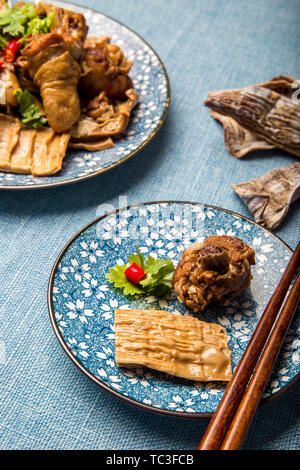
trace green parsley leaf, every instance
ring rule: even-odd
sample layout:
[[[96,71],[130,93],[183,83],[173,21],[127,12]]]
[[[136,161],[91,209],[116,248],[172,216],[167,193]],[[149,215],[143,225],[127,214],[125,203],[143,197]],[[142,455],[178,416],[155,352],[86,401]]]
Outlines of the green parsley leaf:
[[[109,268],[109,272],[106,276],[109,282],[113,283],[116,288],[118,288],[122,289],[124,294],[133,296],[142,294],[144,293],[143,289],[140,288],[131,283],[127,278],[124,273],[127,267],[127,265],[121,265],[123,266],[115,265],[115,267]]]
[[[115,287],[121,289],[125,295],[153,295],[160,297],[170,293],[172,288],[172,277],[174,269],[173,262],[169,259],[165,259],[157,260],[150,255],[146,261],[137,246],[137,254],[131,254],[128,258],[128,263],[121,266],[119,265],[109,268],[109,272],[106,276],[109,282],[113,283]],[[135,263],[143,269],[146,274],[146,276],[140,281],[138,286],[135,285],[128,280],[124,273],[128,266],[133,263]]]
[[[4,34],[8,34],[14,37],[21,36],[25,34],[26,30],[26,26],[28,22],[37,16],[36,12],[33,5],[27,4],[19,8],[20,7],[10,8],[6,3],[5,9],[0,12],[0,29],[1,27]]]
[[[140,252],[138,247],[137,248],[136,246],[137,250],[138,255],[134,254],[129,255],[128,260],[130,265],[135,262],[137,265],[143,269],[144,269],[144,265],[145,259],[143,255]]]
[[[153,257],[149,256],[147,262],[145,266],[145,271],[154,277],[164,278],[168,274],[173,272],[174,268],[172,261],[168,259],[155,260]]]
[[[39,18],[33,5],[29,4],[25,4],[24,6],[10,8],[7,4],[4,9],[0,14],[0,28],[4,34],[8,34],[14,37],[22,36],[20,39],[21,46],[30,35],[45,34],[49,32],[54,18],[54,11],[51,11],[45,18]],[[0,46],[1,48],[1,41]]]
[[[171,291],[172,279],[172,274],[174,270],[174,265],[170,259],[155,260],[153,257],[149,256],[147,262],[145,266],[146,277],[141,280],[140,283],[143,288],[147,289],[148,293],[153,295],[162,296]]]
[[[47,123],[47,119],[43,116],[42,116],[40,111],[31,93],[27,90],[17,89],[14,93],[19,103],[19,111],[22,117],[21,122],[21,126],[28,128],[39,128],[43,126]]]

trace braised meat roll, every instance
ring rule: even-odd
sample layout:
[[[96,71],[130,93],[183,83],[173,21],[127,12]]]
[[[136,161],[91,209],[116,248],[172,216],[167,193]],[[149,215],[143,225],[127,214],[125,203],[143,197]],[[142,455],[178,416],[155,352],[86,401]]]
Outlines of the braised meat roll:
[[[203,311],[210,302],[217,301],[225,306],[231,298],[240,294],[242,290],[250,286],[251,278],[252,280],[251,265],[255,265],[255,253],[253,249],[237,238],[229,236],[210,236],[202,243],[195,243],[183,252],[182,257],[173,275],[173,285],[176,295],[180,302],[184,303],[195,312]]]
[[[23,66],[23,72],[27,70],[30,77],[39,88],[48,122],[51,128],[58,133],[64,132],[70,129],[74,123],[78,122],[80,115],[80,102],[77,90],[77,87],[81,72],[79,65],[73,56],[69,44],[64,41],[64,36],[54,31],[47,34],[35,36],[32,40],[28,41],[21,53],[21,59],[18,64]]]

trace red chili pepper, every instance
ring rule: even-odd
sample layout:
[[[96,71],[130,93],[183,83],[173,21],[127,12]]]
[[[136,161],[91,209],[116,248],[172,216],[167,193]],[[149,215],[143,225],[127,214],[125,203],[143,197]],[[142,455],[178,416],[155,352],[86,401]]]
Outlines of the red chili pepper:
[[[4,58],[6,62],[14,62],[14,61],[16,58],[19,48],[20,44],[18,39],[14,39],[16,40],[11,41],[7,47],[4,52]]]
[[[4,62],[0,61],[0,71],[4,65]]]
[[[136,285],[138,284],[138,283],[146,274],[141,267],[139,267],[136,263],[132,263],[124,272],[125,275],[129,281]]]

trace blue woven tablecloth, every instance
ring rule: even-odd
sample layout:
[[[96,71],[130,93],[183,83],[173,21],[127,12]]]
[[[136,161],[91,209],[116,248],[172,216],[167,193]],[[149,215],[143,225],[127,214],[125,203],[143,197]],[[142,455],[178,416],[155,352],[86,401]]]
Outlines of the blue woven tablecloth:
[[[49,273],[60,250],[73,234],[96,217],[97,207],[102,204],[118,206],[120,195],[126,195],[129,203],[168,199],[198,201],[223,207],[250,216],[229,184],[242,182],[298,160],[280,150],[259,152],[238,160],[229,155],[224,145],[222,127],[212,119],[203,103],[208,91],[240,87],[265,81],[281,73],[300,78],[299,48],[300,38],[299,22],[300,4],[298,0],[253,0],[248,2],[237,0],[173,0],[169,1],[159,0],[85,0],[85,5],[99,10],[126,24],[146,39],[159,54],[168,71],[172,90],[171,106],[166,123],[148,147],[124,164],[107,173],[87,181],[59,188],[27,191],[0,191],[0,396],[0,449],[196,449],[209,419],[194,420],[169,417],[150,413],[129,405],[113,397],[88,380],[68,359],[57,342],[48,319],[46,296]],[[244,444],[244,449],[299,449],[300,439],[299,419],[300,389],[299,384],[276,400],[258,409]],[[299,238],[300,205],[295,203],[282,226],[276,233],[294,249]]]

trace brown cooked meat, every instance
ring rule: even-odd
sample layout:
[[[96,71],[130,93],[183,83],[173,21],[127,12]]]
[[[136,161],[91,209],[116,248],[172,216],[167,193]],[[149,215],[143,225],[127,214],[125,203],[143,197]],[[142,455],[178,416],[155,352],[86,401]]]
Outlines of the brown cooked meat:
[[[110,39],[106,37],[102,38],[92,37],[87,37],[84,43],[83,50],[83,57],[81,65],[82,69],[82,76],[79,83],[79,88],[83,94],[91,98],[96,96],[104,90],[109,98],[125,98],[125,91],[133,87],[132,81],[128,75],[133,62],[128,61],[124,54],[118,46],[110,43]]]
[[[195,243],[183,252],[182,257],[173,275],[173,285],[176,295],[180,302],[184,303],[195,312],[203,311],[210,302],[216,301],[224,305],[233,297],[239,295],[241,291],[249,286],[252,278],[251,269],[251,265],[255,265],[255,253],[253,249],[237,238],[229,236],[210,236],[202,243]]]
[[[71,138],[72,142],[90,142],[116,135],[118,135],[125,131],[128,125],[131,112],[138,102],[139,97],[133,88],[126,91],[127,101],[115,101],[114,106],[111,105],[104,92],[92,100],[87,107],[87,113],[82,115],[78,122],[71,128]]]
[[[79,120],[80,114],[80,104],[77,87],[80,76],[80,67],[72,55],[72,50],[67,49],[70,46],[65,43],[64,36],[54,32],[42,35],[37,35],[28,41],[21,53],[19,64],[23,69],[27,70],[30,77],[39,88],[42,99],[45,112],[49,125],[55,132],[60,133],[67,131]]]
[[[13,63],[4,63],[0,71],[1,92],[0,103],[0,171],[27,174],[34,176],[48,176],[60,171],[68,147],[92,152],[111,148],[115,145],[113,137],[122,135],[127,128],[133,109],[138,103],[139,97],[128,74],[133,63],[127,59],[120,47],[110,43],[110,37],[87,37],[88,29],[84,15],[65,8],[37,1],[33,6],[40,21],[50,15],[41,29],[32,23],[33,29],[26,30],[19,45],[18,55]],[[27,109],[34,115],[33,122],[26,121],[23,103],[14,92],[18,90],[32,93],[33,106]],[[28,4],[19,0],[12,8],[17,17],[21,8]],[[5,0],[0,0],[0,10],[8,5]],[[2,31],[4,39],[10,42],[10,35]]]

